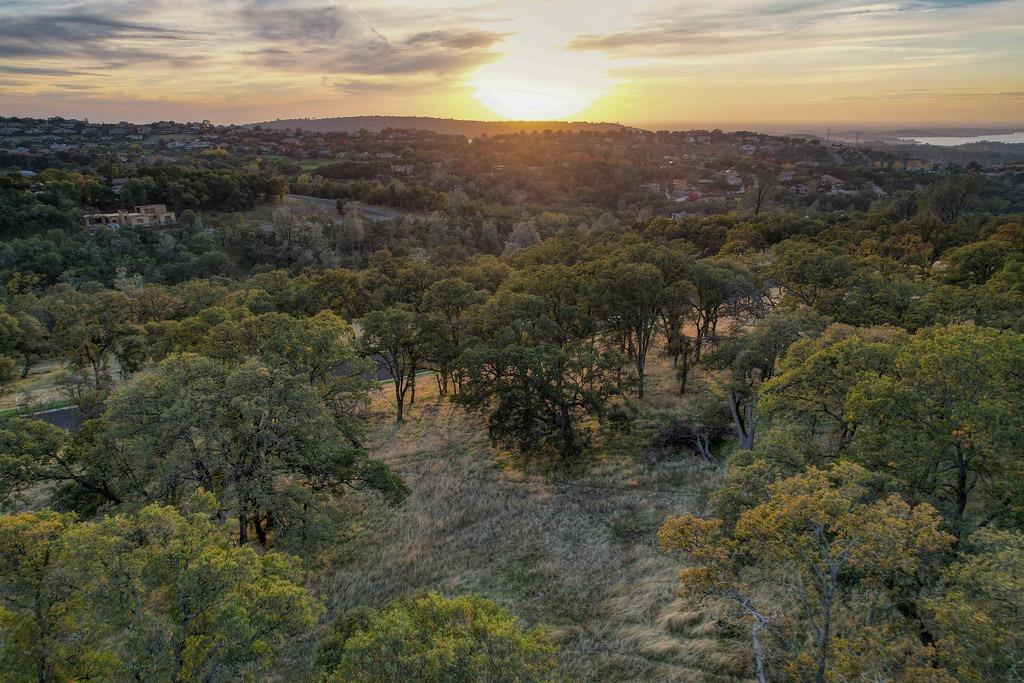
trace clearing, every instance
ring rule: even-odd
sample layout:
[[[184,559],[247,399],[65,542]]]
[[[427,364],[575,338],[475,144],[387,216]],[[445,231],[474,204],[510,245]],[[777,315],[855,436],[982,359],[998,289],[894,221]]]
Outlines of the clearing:
[[[491,447],[483,420],[439,399],[434,382],[421,380],[416,402],[403,425],[395,425],[387,385],[374,401],[374,428],[369,437],[372,455],[389,463],[413,490],[403,505],[392,509],[359,492],[347,500],[365,513],[357,518],[350,542],[343,544],[335,556],[320,558],[316,587],[330,597],[332,614],[359,605],[380,606],[410,592],[432,589],[448,594],[478,592],[505,605],[529,624],[546,624],[561,646],[564,671],[579,681],[650,681],[707,682],[744,680],[747,660],[721,631],[712,614],[675,596],[679,564],[657,552],[655,530],[669,515],[702,511],[719,471],[687,452],[648,467],[646,453],[651,437],[672,418],[685,415],[687,399],[679,397],[670,360],[651,357],[648,397],[636,402],[640,414],[630,433],[600,433],[595,460],[584,475],[556,477],[542,476],[511,465],[508,454]]]

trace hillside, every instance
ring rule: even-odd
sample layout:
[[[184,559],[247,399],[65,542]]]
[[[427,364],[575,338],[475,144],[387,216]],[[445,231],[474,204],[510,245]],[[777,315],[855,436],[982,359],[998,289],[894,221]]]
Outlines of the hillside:
[[[652,435],[691,407],[688,400],[678,396],[670,359],[652,356],[649,396],[635,403],[640,416],[631,434],[604,434],[587,475],[548,477],[508,465],[507,454],[491,448],[483,421],[440,399],[432,382],[424,382],[404,425],[393,424],[393,400],[387,387],[375,398],[370,450],[402,476],[413,492],[400,508],[388,508],[370,494],[348,500],[362,510],[350,543],[340,548],[339,556],[321,558],[320,591],[334,599],[328,606],[333,615],[360,605],[381,606],[411,592],[434,589],[453,594],[477,592],[502,603],[529,624],[544,624],[559,643],[563,670],[576,681],[669,681],[721,683],[743,680],[748,661],[724,633],[712,611],[676,596],[679,563],[657,551],[654,531],[671,515],[705,510],[707,493],[714,487],[719,471],[684,452],[650,467],[646,455]]]
[[[315,132],[352,132],[362,130],[377,132],[387,129],[414,129],[427,130],[443,134],[462,135],[469,137],[547,130],[570,131],[603,131],[627,129],[629,127],[614,123],[571,122],[563,121],[490,121],[408,116],[352,116],[348,117],[284,119],[250,124],[272,129],[297,129]]]

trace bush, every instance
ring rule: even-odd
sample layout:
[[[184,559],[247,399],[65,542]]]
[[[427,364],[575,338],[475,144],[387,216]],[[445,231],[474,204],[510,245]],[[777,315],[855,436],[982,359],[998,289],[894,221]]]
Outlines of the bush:
[[[324,680],[351,683],[404,683],[408,681],[435,681],[447,683],[538,683],[557,680],[555,649],[540,629],[524,630],[516,618],[494,602],[474,594],[448,599],[435,592],[396,601],[381,611],[360,610],[342,615],[324,638],[317,661],[328,670]]]

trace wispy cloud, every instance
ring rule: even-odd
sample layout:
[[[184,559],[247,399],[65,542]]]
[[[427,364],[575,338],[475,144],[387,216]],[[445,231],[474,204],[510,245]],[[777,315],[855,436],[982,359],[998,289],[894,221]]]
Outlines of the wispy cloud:
[[[156,119],[192,111],[195,118],[271,118],[277,114],[418,113],[479,116],[483,113],[470,94],[478,77],[512,62],[528,82],[531,67],[539,79],[571,62],[581,91],[605,81],[616,84],[594,102],[593,118],[641,122],[694,114],[708,119],[746,107],[751,100],[777,118],[808,114],[825,117],[861,106],[866,116],[944,115],[955,110],[962,117],[1020,116],[1020,99],[1011,94],[1024,90],[1024,0],[716,0],[710,4],[671,0],[241,0],[0,0],[0,106],[5,112],[87,114],[121,119],[128,111]],[[928,94],[895,97],[889,94],[912,91]]]
[[[783,2],[726,2],[687,11],[675,4],[639,18],[635,25],[620,31],[579,35],[568,42],[568,49],[601,51],[622,56],[674,59],[694,55],[802,51],[840,46],[871,45],[885,46],[949,34],[951,28],[965,29],[962,16],[942,16],[943,13],[984,5],[1006,4],[1008,0],[911,0],[905,3],[886,0],[791,0]]]

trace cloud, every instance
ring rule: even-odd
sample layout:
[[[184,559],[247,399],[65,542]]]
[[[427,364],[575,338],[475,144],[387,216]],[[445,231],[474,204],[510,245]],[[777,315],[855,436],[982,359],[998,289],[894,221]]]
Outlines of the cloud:
[[[392,75],[429,73],[444,75],[466,71],[494,60],[500,55],[491,49],[504,38],[504,34],[481,31],[453,32],[438,31],[416,34],[400,40],[392,41],[377,33],[365,41],[342,48],[337,55],[329,59],[325,65],[328,70],[343,73],[356,73],[368,75]]]
[[[609,33],[579,35],[568,42],[567,49],[600,51],[619,56],[667,58],[714,54],[800,51],[846,45],[885,45],[895,42],[906,42],[942,33],[949,29],[940,16],[945,12],[974,6],[1002,4],[1005,0],[789,0],[770,4],[742,2],[691,12],[665,11],[643,17],[633,29]]]
[[[464,30],[460,32],[446,31],[430,31],[413,34],[404,40],[405,46],[429,45],[453,49],[474,49],[489,48],[506,38],[510,34],[479,30]]]
[[[393,41],[371,28],[358,34],[351,30],[327,49],[323,46],[297,47],[274,46],[248,52],[246,56],[269,68],[324,74],[363,76],[430,74],[442,76],[463,72],[494,60],[501,54],[495,48],[507,34],[478,30],[459,30],[420,32]]]
[[[327,5],[312,7],[288,7],[258,1],[246,3],[240,10],[241,24],[249,29],[256,38],[274,42],[289,42],[321,44],[331,42],[344,35],[355,19],[339,6]]]
[[[70,59],[113,67],[153,61],[171,61],[177,63],[189,63],[195,61],[195,56],[176,54],[167,47],[168,43],[189,40],[184,32],[138,23],[125,21],[97,14],[52,14],[24,16],[12,15],[0,16],[0,58],[31,59]]]
[[[63,77],[72,76],[96,76],[101,75],[96,73],[69,69],[13,65],[7,64],[0,64],[0,73],[4,73],[13,75],[36,76],[59,76]]]

